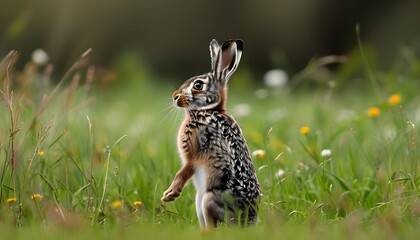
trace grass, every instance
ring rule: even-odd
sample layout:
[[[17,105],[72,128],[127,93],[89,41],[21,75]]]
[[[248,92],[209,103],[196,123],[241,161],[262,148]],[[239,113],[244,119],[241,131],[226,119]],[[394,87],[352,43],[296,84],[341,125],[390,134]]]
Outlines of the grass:
[[[188,185],[179,199],[173,203],[162,204],[159,199],[179,167],[175,138],[183,113],[169,106],[171,93],[182,81],[168,85],[160,81],[131,55],[121,58],[113,71],[102,74],[87,63],[88,53],[83,54],[57,84],[52,84],[50,67],[40,67],[31,61],[22,71],[13,68],[16,57],[15,51],[4,58],[0,67],[1,86],[0,127],[0,230],[5,239],[47,238],[133,238],[142,237],[165,238],[173,236],[184,239],[201,237],[249,239],[282,237],[286,239],[335,238],[381,239],[412,238],[418,235],[420,212],[419,147],[420,100],[417,93],[420,74],[420,61],[403,54],[390,69],[384,72],[369,66],[369,84],[355,79],[364,79],[363,70],[370,56],[366,50],[361,60],[356,53],[334,73],[317,61],[310,62],[304,71],[292,78],[291,88],[270,88],[248,82],[241,85],[241,78],[250,77],[243,65],[232,79],[228,107],[242,127],[251,151],[260,150],[254,160],[264,196],[260,206],[260,225],[247,229],[222,227],[209,233],[201,233],[195,214],[193,186]],[[112,75],[119,76],[119,81],[108,83],[102,81]],[[378,110],[376,114],[367,112],[372,106]],[[390,101],[393,93],[401,98]],[[301,128],[307,126],[307,131],[301,133]]]

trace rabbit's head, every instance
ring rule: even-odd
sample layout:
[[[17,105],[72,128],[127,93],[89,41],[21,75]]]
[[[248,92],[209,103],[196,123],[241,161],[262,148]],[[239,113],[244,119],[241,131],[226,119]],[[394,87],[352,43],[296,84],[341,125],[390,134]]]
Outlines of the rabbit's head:
[[[227,92],[227,83],[232,74],[234,73],[240,61],[243,47],[243,43],[242,40],[228,40],[220,46],[217,41],[213,39],[210,43],[211,68],[211,72],[201,75],[193,77],[184,82],[179,89],[174,92],[172,96],[175,106],[186,108],[189,110],[198,110],[215,109],[224,110],[224,106]]]

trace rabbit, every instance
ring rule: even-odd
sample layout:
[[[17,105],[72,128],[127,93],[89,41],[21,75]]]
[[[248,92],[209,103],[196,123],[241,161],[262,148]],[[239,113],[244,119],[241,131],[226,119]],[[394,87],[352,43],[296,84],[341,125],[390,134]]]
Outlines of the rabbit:
[[[170,186],[163,194],[162,201],[167,202],[174,201],[181,193],[186,183],[194,176],[194,183],[196,191],[196,211],[201,229],[216,228],[217,224],[223,222],[229,225],[237,224],[243,226],[257,224],[258,205],[261,194],[260,187],[246,141],[238,124],[226,111],[227,85],[230,78],[237,68],[241,58],[243,47],[243,40],[228,40],[220,46],[216,40],[210,41],[211,71],[205,74],[193,77],[187,80],[172,95],[174,105],[185,109],[185,117],[179,130],[177,142],[179,151],[183,166],[176,174]]]

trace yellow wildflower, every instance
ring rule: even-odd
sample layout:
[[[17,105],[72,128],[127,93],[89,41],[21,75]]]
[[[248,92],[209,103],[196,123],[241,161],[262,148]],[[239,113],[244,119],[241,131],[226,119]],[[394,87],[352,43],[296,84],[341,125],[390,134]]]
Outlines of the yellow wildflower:
[[[300,128],[300,133],[303,135],[308,135],[310,131],[310,128],[307,126],[303,126],[305,127]]]
[[[136,207],[140,207],[142,204],[142,202],[140,201],[137,201],[133,202],[133,205]]]
[[[367,113],[369,117],[373,118],[377,118],[380,114],[380,112],[379,108],[375,107],[370,107],[372,108],[369,108]]]
[[[8,198],[7,201],[8,203],[12,203],[16,202],[16,198]]]
[[[391,95],[388,99],[388,103],[391,105],[396,105],[400,103],[401,101],[401,96],[398,94],[395,94]]]
[[[39,156],[43,156],[45,153],[43,150],[39,150],[38,153]]]
[[[33,194],[31,197],[31,199],[33,199],[36,203],[37,201],[37,203],[41,201],[43,197],[41,194],[35,193],[37,194]]]
[[[118,209],[122,208],[123,204],[124,203],[120,200],[117,200],[113,202],[112,201],[111,205],[114,209]]]

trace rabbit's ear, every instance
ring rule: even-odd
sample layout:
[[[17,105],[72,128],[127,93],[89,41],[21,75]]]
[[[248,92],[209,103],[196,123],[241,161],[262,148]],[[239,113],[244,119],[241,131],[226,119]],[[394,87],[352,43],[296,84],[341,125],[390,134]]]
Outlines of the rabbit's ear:
[[[219,51],[218,57],[218,61],[216,63],[216,76],[221,80],[227,83],[232,74],[234,73],[238,66],[241,58],[243,46],[243,40],[229,40],[222,45]]]
[[[214,39],[210,42],[209,50],[210,48],[211,64],[211,70],[214,71],[215,71],[216,64],[218,60],[219,51],[220,47],[219,43]]]

